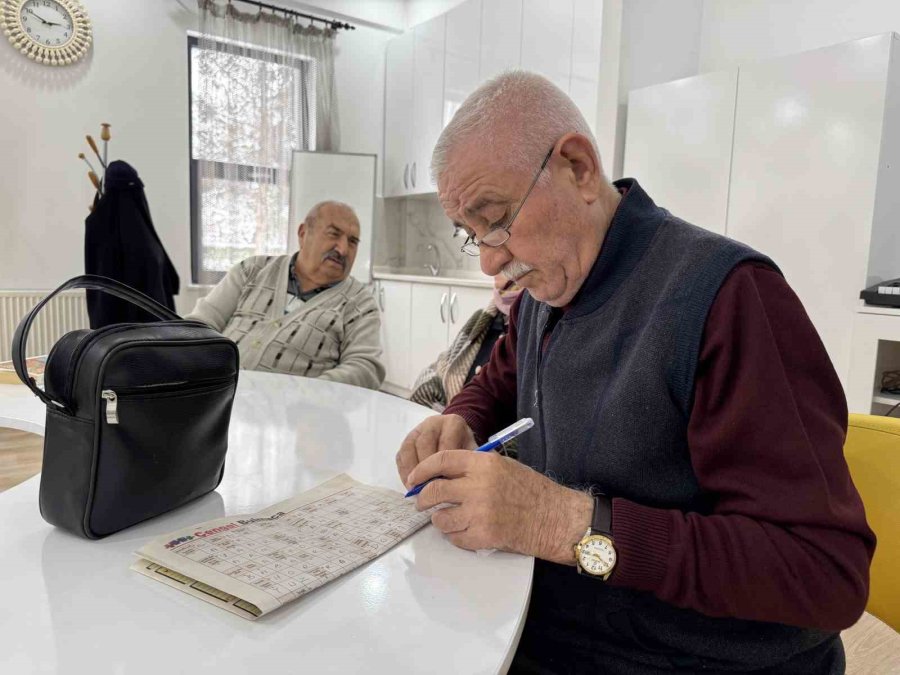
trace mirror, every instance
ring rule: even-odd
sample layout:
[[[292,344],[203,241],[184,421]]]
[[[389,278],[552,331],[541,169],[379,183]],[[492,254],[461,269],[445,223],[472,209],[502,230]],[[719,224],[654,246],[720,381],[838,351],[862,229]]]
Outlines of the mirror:
[[[327,200],[334,200],[346,203],[354,209],[360,222],[360,242],[351,275],[362,283],[369,283],[371,279],[371,258],[372,248],[376,169],[376,154],[365,154],[294,151],[291,172],[289,251],[297,250],[296,232],[299,225],[314,204]]]

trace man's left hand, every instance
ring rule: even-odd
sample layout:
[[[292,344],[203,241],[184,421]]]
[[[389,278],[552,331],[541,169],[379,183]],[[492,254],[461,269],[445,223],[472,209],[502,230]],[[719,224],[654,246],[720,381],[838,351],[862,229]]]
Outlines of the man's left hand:
[[[446,535],[453,544],[468,550],[497,549],[520,553],[564,564],[574,564],[574,546],[581,538],[590,523],[593,501],[588,495],[562,486],[514,460],[497,454],[458,449],[441,451],[426,458],[410,472],[407,481],[411,486],[437,476],[441,477],[428,484],[417,497],[417,509],[423,511],[440,504],[449,504],[432,515],[432,523]]]

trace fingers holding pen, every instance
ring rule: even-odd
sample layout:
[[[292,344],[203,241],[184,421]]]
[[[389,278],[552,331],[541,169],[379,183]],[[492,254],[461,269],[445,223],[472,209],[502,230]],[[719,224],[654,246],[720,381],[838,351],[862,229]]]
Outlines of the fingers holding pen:
[[[418,464],[439,451],[458,448],[475,449],[474,435],[462,418],[454,415],[440,415],[427,418],[405,437],[396,456],[397,469],[403,483],[408,487],[417,484],[409,481],[409,474]]]
[[[466,475],[470,470],[479,453],[474,453],[468,450],[455,449],[440,451],[425,458],[414,467],[407,477],[408,486],[413,486],[434,478],[454,479]]]

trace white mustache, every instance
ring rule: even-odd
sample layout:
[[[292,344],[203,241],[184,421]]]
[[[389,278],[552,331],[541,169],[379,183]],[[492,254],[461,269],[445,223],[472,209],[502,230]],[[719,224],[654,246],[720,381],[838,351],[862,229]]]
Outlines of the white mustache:
[[[503,268],[501,272],[505,277],[514,281],[518,280],[522,276],[534,269],[532,266],[517,260],[513,260]]]

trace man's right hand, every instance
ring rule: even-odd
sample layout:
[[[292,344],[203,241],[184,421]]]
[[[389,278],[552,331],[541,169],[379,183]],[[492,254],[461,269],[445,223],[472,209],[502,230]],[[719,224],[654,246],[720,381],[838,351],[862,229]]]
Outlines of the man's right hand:
[[[427,457],[440,451],[454,449],[465,449],[474,450],[477,446],[473,432],[461,416],[455,415],[436,415],[428,418],[418,425],[406,436],[396,457],[398,472],[403,483],[408,488],[413,486],[407,485],[407,477],[414,467]]]

